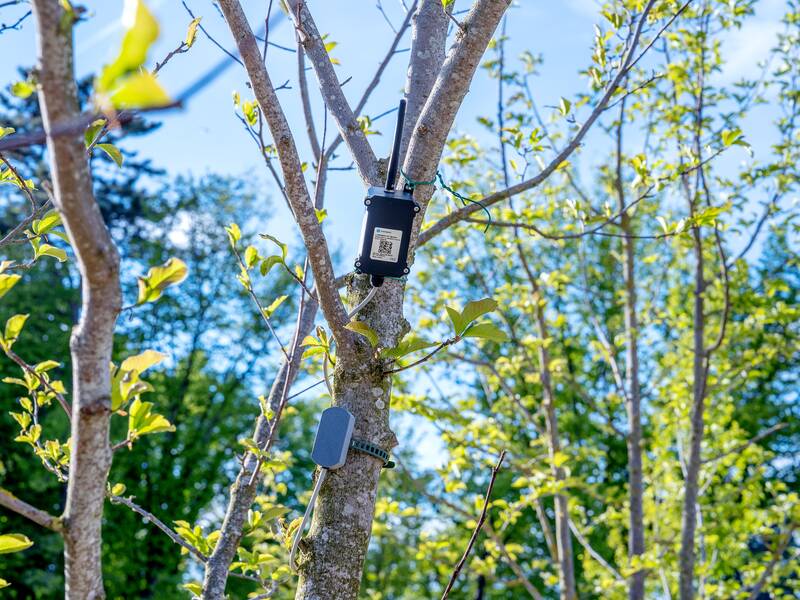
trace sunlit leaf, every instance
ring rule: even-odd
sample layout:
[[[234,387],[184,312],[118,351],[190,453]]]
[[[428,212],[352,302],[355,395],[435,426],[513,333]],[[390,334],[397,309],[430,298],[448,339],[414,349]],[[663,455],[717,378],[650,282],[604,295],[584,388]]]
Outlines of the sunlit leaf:
[[[152,302],[160,298],[166,288],[181,282],[185,279],[188,273],[188,268],[182,260],[172,257],[164,265],[151,268],[145,277],[138,278],[139,290],[137,304],[142,304],[148,302]]]
[[[112,144],[108,143],[100,143],[95,146],[100,149],[104,152],[116,163],[118,167],[122,166],[124,159],[123,155],[117,147]]]
[[[360,321],[350,321],[345,328],[366,337],[372,347],[378,346],[378,337],[376,332],[365,323]]]
[[[201,17],[196,17],[190,22],[184,42],[188,48],[191,48],[195,40],[199,24],[201,20]]]
[[[22,551],[32,546],[33,542],[24,535],[20,534],[2,534],[0,537],[0,554],[4,554]]]

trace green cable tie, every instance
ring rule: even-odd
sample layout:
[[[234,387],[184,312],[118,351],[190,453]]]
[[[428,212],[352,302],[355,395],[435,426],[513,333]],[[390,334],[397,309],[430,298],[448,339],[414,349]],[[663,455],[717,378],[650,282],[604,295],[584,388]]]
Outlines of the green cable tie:
[[[411,179],[401,168],[400,172],[405,180],[407,186],[413,189],[421,185],[435,185],[436,181],[438,180],[442,188],[448,192],[454,197],[462,201],[462,205],[465,206],[469,203],[476,204],[486,213],[488,221],[484,230],[485,234],[493,222],[491,214],[486,206],[482,202],[474,200],[461,194],[445,183],[441,173],[438,169],[435,175],[430,181],[420,181]]]

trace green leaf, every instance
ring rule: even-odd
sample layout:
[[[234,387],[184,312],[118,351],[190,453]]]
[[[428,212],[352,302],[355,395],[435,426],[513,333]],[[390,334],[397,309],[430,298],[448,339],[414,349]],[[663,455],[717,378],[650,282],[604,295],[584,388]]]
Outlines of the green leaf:
[[[236,223],[232,223],[227,227],[225,229],[228,234],[229,240],[232,246],[235,246],[237,242],[241,239],[241,232],[239,227]]]
[[[10,584],[7,580],[0,578],[0,589],[2,589],[10,586]]]
[[[166,288],[179,283],[185,279],[188,273],[188,269],[185,263],[181,260],[173,257],[161,266],[151,268],[145,277],[138,278],[139,290],[137,305],[148,302],[152,302],[160,298]]]
[[[36,87],[34,83],[29,79],[25,81],[19,81],[12,84],[10,88],[11,94],[19,98],[24,99],[29,97],[36,91]]]
[[[0,537],[0,554],[4,554],[22,551],[32,546],[33,542],[24,535],[20,534],[2,534]]]
[[[1,139],[7,135],[13,134],[16,130],[12,127],[0,127],[0,139]]]
[[[104,152],[116,163],[118,167],[122,167],[124,158],[120,151],[117,147],[112,144],[108,143],[100,143],[95,146],[100,149]]]
[[[147,350],[139,354],[125,359],[120,366],[120,371],[132,372],[138,375],[142,373],[151,367],[163,361],[166,357],[166,355],[156,351],[151,350]]]
[[[182,585],[182,588],[188,591],[194,595],[198,597],[202,594],[202,585],[198,582],[191,582]]]
[[[125,485],[121,483],[116,483],[118,484],[114,484],[111,488],[111,494],[117,496],[124,494],[126,490],[126,486]]]
[[[149,108],[169,105],[171,99],[153,74],[148,71],[142,71],[126,78],[124,83],[111,94],[110,100],[114,108],[121,109]]]
[[[126,0],[122,17],[122,22],[126,29],[118,55],[112,63],[104,67],[99,78],[96,86],[100,91],[107,92],[114,88],[119,80],[132,72],[136,72],[145,62],[149,48],[157,39],[159,32],[159,27],[156,19],[141,0]]]
[[[47,360],[39,363],[34,366],[34,371],[37,373],[43,373],[58,367],[62,364],[54,360]]]
[[[132,403],[129,410],[129,417],[128,436],[132,439],[138,436],[176,430],[174,426],[163,416],[152,412],[153,403],[149,402],[142,402],[137,398]]]
[[[729,146],[736,143],[743,135],[740,129],[737,128],[732,130],[724,130],[722,133],[722,142],[725,147]]]
[[[29,315],[27,314],[17,314],[8,319],[5,326],[4,341],[9,349],[17,339]]]
[[[299,280],[303,280],[304,276],[304,272],[303,268],[299,265],[295,265],[294,270],[295,275],[296,275]]]
[[[469,337],[476,338],[486,339],[500,343],[507,341],[508,337],[507,334],[492,323],[487,322],[483,323],[474,324],[467,328],[462,337],[467,338]]]
[[[407,355],[417,351],[435,346],[436,344],[418,337],[410,336],[402,341],[394,348],[386,350],[381,355],[386,358],[399,359]]]
[[[253,267],[257,263],[259,259],[259,255],[257,249],[253,246],[248,246],[244,253],[244,262],[248,269]]]
[[[284,259],[280,256],[276,255],[272,255],[265,258],[262,262],[260,267],[260,271],[262,276],[266,276],[273,267],[277,264],[284,264]]]
[[[184,42],[186,44],[187,48],[191,48],[195,40],[197,32],[198,27],[202,17],[197,17],[190,22]]]
[[[376,332],[369,327],[366,323],[359,321],[351,321],[346,325],[346,329],[350,330],[366,337],[372,347],[376,347],[378,342],[378,337]]]
[[[264,313],[267,318],[271,317],[274,312],[288,297],[287,295],[282,295],[272,301],[272,303],[264,309]]]
[[[453,325],[455,335],[458,335],[462,332],[466,325],[464,324],[462,319],[461,314],[458,310],[449,306],[444,307]]]
[[[277,245],[280,249],[282,258],[285,262],[287,255],[288,246],[282,242],[275,237],[271,235],[267,234],[260,234],[260,237],[271,241]]]
[[[328,214],[326,207],[321,209],[315,209],[315,212],[318,222],[321,223],[327,218]]]
[[[493,299],[489,298],[485,298],[480,300],[468,302],[461,314],[462,319],[465,326],[473,322],[482,316],[497,309],[498,303]]]
[[[43,256],[50,256],[56,258],[60,262],[65,262],[67,259],[67,254],[65,250],[55,247],[50,244],[44,243],[35,248],[34,258],[37,259]]]
[[[0,274],[0,299],[7,294],[21,278],[21,276],[17,274],[13,274],[9,275],[5,274]]]
[[[84,141],[87,148],[95,141],[107,122],[106,119],[101,118],[94,121],[89,125],[84,133]]]
[[[564,117],[569,114],[572,105],[570,101],[562,97],[559,104],[559,110]]]
[[[41,235],[48,233],[55,227],[61,224],[61,218],[58,212],[54,209],[49,211],[40,219],[34,220],[31,227],[34,234]]]

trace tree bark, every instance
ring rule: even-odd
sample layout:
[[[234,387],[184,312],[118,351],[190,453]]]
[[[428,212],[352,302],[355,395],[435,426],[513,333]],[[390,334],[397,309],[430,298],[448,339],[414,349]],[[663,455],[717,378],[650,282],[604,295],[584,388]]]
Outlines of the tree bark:
[[[110,399],[111,388],[109,367],[112,352],[114,327],[121,307],[121,295],[119,279],[119,257],[93,195],[90,172],[82,135],[53,137],[50,133],[61,124],[75,120],[80,114],[74,75],[72,48],[72,23],[63,21],[64,11],[57,0],[34,0],[33,5],[37,26],[39,100],[47,139],[56,207],[61,215],[71,245],[74,251],[82,280],[82,303],[80,319],[72,334],[70,343],[73,366],[73,396],[71,430],[71,460],[64,521],[66,597],[84,600],[104,598],[101,562],[101,527],[106,483],[111,461],[111,451],[109,443]]]
[[[639,363],[637,297],[635,267],[635,240],[630,215],[625,211],[626,203],[622,172],[623,127],[625,115],[625,98],[620,103],[620,113],[617,132],[616,175],[615,183],[620,214],[620,227],[624,236],[622,240],[623,250],[622,257],[625,295],[624,296],[624,312],[626,345],[625,400],[629,431],[627,438],[629,494],[629,529],[628,546],[630,558],[640,557],[645,551],[643,500],[644,491],[642,461],[641,391]],[[629,600],[644,600],[646,571],[638,570],[631,575],[629,585]]]

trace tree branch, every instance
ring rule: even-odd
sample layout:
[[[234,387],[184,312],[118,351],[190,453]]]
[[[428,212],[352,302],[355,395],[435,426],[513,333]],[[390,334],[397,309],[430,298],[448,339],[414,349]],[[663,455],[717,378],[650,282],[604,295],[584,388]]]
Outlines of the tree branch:
[[[556,156],[550,163],[535,176],[531,178],[484,197],[477,203],[471,203],[441,218],[419,236],[418,245],[425,243],[452,225],[464,219],[475,212],[533,188],[545,181],[579,146],[585,136],[599,117],[603,113],[614,94],[635,63],[632,56],[638,45],[643,27],[656,0],[649,0],[641,14],[629,47],[615,76],[591,113],[570,142]],[[424,177],[414,177],[418,179],[424,179]],[[641,59],[641,54],[635,60]],[[651,48],[652,42],[647,48]]]
[[[261,56],[256,40],[238,0],[220,0],[219,4],[237,44],[255,94],[268,125],[276,147],[288,197],[304,242],[314,275],[319,304],[341,351],[348,351],[353,341],[353,334],[344,328],[348,321],[346,312],[337,290],[328,245],[317,217],[305,181],[294,139]]]
[[[484,523],[485,522],[493,488],[498,473],[506,454],[506,450],[502,450],[495,466],[493,467],[490,480],[485,495],[481,513],[464,553],[457,564],[443,593],[441,600],[445,600],[448,596],[454,584],[456,579],[461,571]]]
[[[5,489],[0,488],[0,505],[22,516],[39,525],[57,533],[62,533],[63,528],[61,519],[35,507],[21,500]]]
[[[341,135],[348,147],[363,181],[368,186],[380,184],[376,157],[364,133],[348,103],[322,39],[304,0],[288,0],[289,11],[297,32],[299,40],[315,71],[321,92],[327,107],[336,122]]]
[[[60,214],[80,272],[82,303],[78,325],[73,330],[70,343],[73,371],[73,397],[71,431],[71,461],[64,520],[66,586],[70,594],[82,598],[100,598],[105,596],[101,563],[102,541],[102,518],[106,482],[111,462],[109,434],[111,384],[109,367],[112,352],[114,329],[121,306],[118,254],[94,197],[91,176],[81,129],[70,135],[55,135],[66,124],[73,124],[81,117],[74,72],[71,22],[65,26],[65,10],[58,0],[33,0],[37,34],[39,97],[44,129],[46,133],[54,191],[54,202]]]

